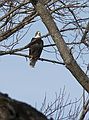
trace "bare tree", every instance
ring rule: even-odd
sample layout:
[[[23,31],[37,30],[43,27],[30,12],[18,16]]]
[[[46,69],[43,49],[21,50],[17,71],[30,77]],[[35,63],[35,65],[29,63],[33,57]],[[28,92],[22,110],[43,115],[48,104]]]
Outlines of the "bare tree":
[[[0,52],[0,56],[6,55],[8,54],[21,56],[27,58],[29,57],[27,53],[25,52],[24,54],[23,50],[28,49],[28,45],[29,43],[27,41],[26,45],[22,46],[20,44],[29,31],[31,25],[34,25],[38,20],[40,16],[40,22],[43,22],[47,29],[48,30],[46,34],[42,36],[43,39],[46,38],[48,44],[44,46],[44,50],[48,51],[48,47],[53,49],[52,53],[55,53],[55,59],[53,60],[45,58],[39,58],[39,60],[58,64],[65,65],[65,66],[71,73],[83,88],[85,90],[89,93],[89,76],[88,78],[89,72],[88,74],[89,68],[89,61],[85,58],[88,58],[89,52],[89,17],[87,17],[89,12],[89,1],[87,0],[71,0],[20,0],[11,0],[13,1],[7,0],[1,0],[0,3]],[[84,119],[84,118],[86,114],[89,110],[88,106],[89,102],[87,101],[86,103],[86,100],[83,108],[83,112],[81,114],[80,120]]]

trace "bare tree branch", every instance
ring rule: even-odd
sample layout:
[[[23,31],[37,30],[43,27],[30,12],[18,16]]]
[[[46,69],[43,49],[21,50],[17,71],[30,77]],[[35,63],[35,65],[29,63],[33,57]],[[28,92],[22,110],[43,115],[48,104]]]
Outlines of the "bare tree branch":
[[[29,15],[23,19],[21,23],[18,24],[18,25],[11,29],[7,30],[7,31],[0,34],[0,42],[4,40],[10,36],[17,31],[18,31],[26,25],[30,23],[32,19],[35,19],[33,18],[37,16],[37,13],[36,12],[32,12],[32,13],[33,14]]]
[[[85,31],[81,39],[82,44],[83,42],[88,48],[89,46],[89,40],[87,40],[87,35],[89,31],[89,21],[86,27]]]
[[[86,115],[88,111],[89,113],[89,100],[87,100],[86,104],[85,104],[81,113],[80,118],[79,120],[84,120],[84,119]]]

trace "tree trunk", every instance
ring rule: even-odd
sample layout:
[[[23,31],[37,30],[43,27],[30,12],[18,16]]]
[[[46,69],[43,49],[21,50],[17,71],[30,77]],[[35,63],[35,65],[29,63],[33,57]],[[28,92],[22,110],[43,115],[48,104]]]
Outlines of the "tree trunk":
[[[41,18],[43,22],[47,28],[49,32],[57,47],[64,62],[67,68],[72,74],[76,79],[88,93],[89,91],[89,79],[82,69],[81,69],[73,57],[63,38],[60,33],[58,28],[57,28],[56,24],[53,19],[50,13],[47,9],[43,3],[43,0],[33,0],[35,1],[34,4],[32,0],[32,3],[33,5],[36,10]]]

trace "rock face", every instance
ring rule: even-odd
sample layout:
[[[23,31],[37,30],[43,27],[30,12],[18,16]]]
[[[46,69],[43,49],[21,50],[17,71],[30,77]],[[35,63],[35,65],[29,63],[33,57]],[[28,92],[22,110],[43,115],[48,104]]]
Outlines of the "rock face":
[[[9,95],[1,93],[0,94],[0,120],[48,120],[43,114],[39,112],[34,108],[27,104],[13,99],[7,96]]]

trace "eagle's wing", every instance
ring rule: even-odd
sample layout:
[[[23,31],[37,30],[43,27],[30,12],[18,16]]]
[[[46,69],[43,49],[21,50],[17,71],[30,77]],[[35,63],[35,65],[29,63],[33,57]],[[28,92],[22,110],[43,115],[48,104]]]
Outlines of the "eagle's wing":
[[[36,43],[37,41],[37,39],[36,38],[32,38],[31,42],[28,44],[29,49],[30,47],[30,46]]]
[[[36,40],[37,39],[33,38],[32,39],[28,46],[29,50],[29,56],[31,53],[32,45],[33,47],[36,42]]]

